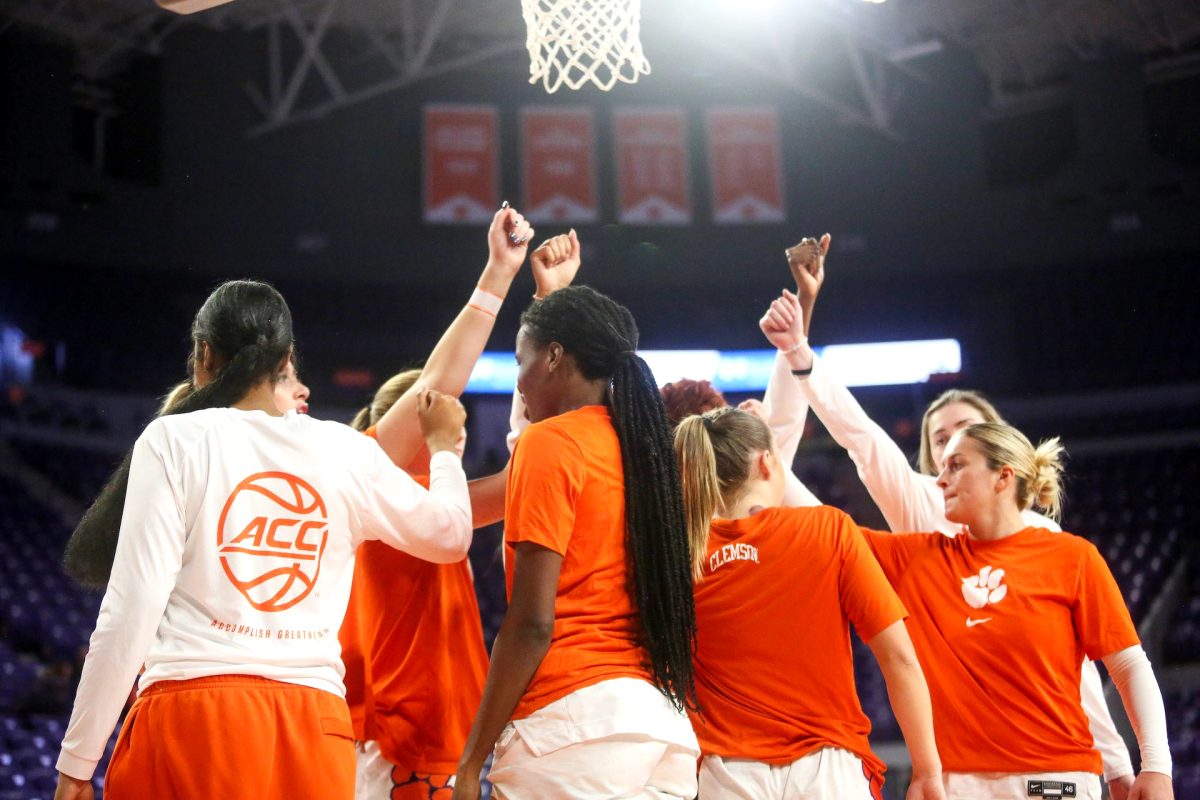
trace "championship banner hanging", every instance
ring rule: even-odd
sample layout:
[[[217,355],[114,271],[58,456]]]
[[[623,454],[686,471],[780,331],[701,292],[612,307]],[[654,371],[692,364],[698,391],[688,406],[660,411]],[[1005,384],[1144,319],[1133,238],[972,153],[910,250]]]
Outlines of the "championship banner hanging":
[[[657,109],[625,108],[614,110],[616,165],[618,187],[618,218],[621,223],[644,224],[689,224],[692,218],[690,191],[688,140],[685,114],[682,109]]]
[[[591,108],[557,108],[527,107],[522,109],[521,119],[523,210],[524,216],[534,222],[591,223],[597,220],[593,114]]]
[[[709,164],[712,188],[712,203],[714,222],[726,224],[743,224],[781,222],[786,218],[777,112],[774,108],[730,108],[710,108],[706,114]]]
[[[494,106],[429,105],[424,108],[424,221],[432,223],[490,223],[499,204],[498,177],[498,137],[497,112]]]

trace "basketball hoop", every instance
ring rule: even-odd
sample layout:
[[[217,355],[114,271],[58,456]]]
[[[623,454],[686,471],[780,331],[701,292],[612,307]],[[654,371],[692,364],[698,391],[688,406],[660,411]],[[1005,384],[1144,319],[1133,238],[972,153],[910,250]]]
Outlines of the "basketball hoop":
[[[589,81],[607,92],[618,82],[635,83],[641,75],[650,74],[651,68],[642,51],[640,39],[640,0],[522,0],[523,13],[527,28],[527,46],[530,57],[530,83],[541,81],[546,91],[551,94],[564,85],[576,91]]]

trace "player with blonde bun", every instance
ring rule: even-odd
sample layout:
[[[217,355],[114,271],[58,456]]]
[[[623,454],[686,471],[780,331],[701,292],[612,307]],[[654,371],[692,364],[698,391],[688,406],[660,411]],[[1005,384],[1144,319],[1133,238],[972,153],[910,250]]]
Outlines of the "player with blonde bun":
[[[234,281],[218,286],[198,312],[193,324],[192,390],[147,427],[132,450],[127,496],[112,570],[61,751],[57,800],[91,799],[91,778],[140,667],[146,666],[105,777],[106,798],[350,799],[354,790],[354,754],[336,631],[346,608],[355,549],[362,541],[378,539],[425,559],[443,562],[461,560],[471,541],[471,523],[465,476],[455,448],[466,416],[457,399],[431,391],[423,392],[415,410],[432,460],[428,492],[393,465],[374,443],[345,426],[278,409],[274,389],[294,347],[290,311],[278,292],[262,282]]]
[[[1034,447],[1022,433],[1002,422],[970,424],[950,437],[937,483],[943,494],[948,519],[965,527],[961,535],[864,533],[870,546],[912,615],[908,623],[924,670],[929,677],[938,741],[949,799],[1060,796],[1100,800],[1101,763],[1078,692],[1083,657],[1103,661],[1117,687],[1140,744],[1142,767],[1127,796],[1141,800],[1172,799],[1171,768],[1162,695],[1115,581],[1096,547],[1081,537],[1028,525],[1021,513],[1034,505],[1055,516],[1061,504],[1062,445],[1055,438]]]
[[[892,531],[938,531],[952,537],[963,528],[946,517],[942,495],[934,476],[940,471],[943,452],[954,431],[972,423],[1004,422],[996,408],[979,392],[963,389],[949,389],[932,402],[923,415],[920,432],[919,470],[914,470],[904,452],[878,424],[873,421],[832,370],[812,352],[806,336],[786,340],[782,347],[795,349],[787,356],[790,367],[798,372],[797,388],[834,440],[845,449],[857,467],[858,474]],[[1124,800],[1133,781],[1133,769],[1127,746],[1115,727],[1095,664],[1085,659],[1080,690],[1092,735],[1103,760],[1104,774],[1115,800]],[[797,298],[785,300],[795,314],[810,315],[825,277],[824,259],[799,262],[789,256],[789,264],[798,286]],[[1027,525],[1059,532],[1056,521],[1030,507],[1021,512]],[[770,340],[773,332],[763,328]]]

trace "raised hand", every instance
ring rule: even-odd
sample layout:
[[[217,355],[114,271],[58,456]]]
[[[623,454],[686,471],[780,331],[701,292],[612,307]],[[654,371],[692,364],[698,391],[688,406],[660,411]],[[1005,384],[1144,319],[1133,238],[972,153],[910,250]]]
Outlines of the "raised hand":
[[[488,269],[495,268],[511,280],[519,270],[526,257],[529,248],[528,244],[535,232],[526,220],[514,209],[506,204],[496,213],[488,231],[489,260]]]
[[[767,411],[765,406],[762,401],[754,398],[749,398],[738,404],[737,408],[756,417],[766,424],[768,422]]]
[[[417,411],[421,430],[431,454],[444,450],[455,451],[457,443],[462,436],[466,418],[466,411],[456,397],[423,387],[419,392],[417,400]]]
[[[571,229],[568,234],[555,236],[545,241],[531,254],[530,261],[536,285],[535,298],[540,299],[559,289],[570,285],[581,265],[581,247],[575,230]]]
[[[785,289],[781,296],[772,302],[771,306],[760,320],[760,328],[770,343],[779,350],[785,352],[793,352],[799,349],[807,340],[803,330],[803,315],[797,295]]]
[[[827,233],[818,240],[809,237],[803,238],[801,242],[785,251],[790,270],[796,283],[798,296],[805,315],[805,335],[807,335],[813,308],[825,278],[825,259],[830,247],[831,235]]]

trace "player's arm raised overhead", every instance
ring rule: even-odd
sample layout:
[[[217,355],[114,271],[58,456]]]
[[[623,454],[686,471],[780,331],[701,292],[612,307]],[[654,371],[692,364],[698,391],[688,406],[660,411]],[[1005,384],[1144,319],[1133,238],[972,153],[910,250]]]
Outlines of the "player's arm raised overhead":
[[[488,232],[489,258],[471,298],[435,346],[416,384],[379,420],[376,430],[379,444],[395,464],[407,468],[422,449],[422,437],[414,412],[417,406],[417,395],[422,388],[429,388],[457,397],[464,390],[470,375],[492,332],[497,313],[528,253],[528,243],[534,232],[521,215],[507,205],[496,213]]]

